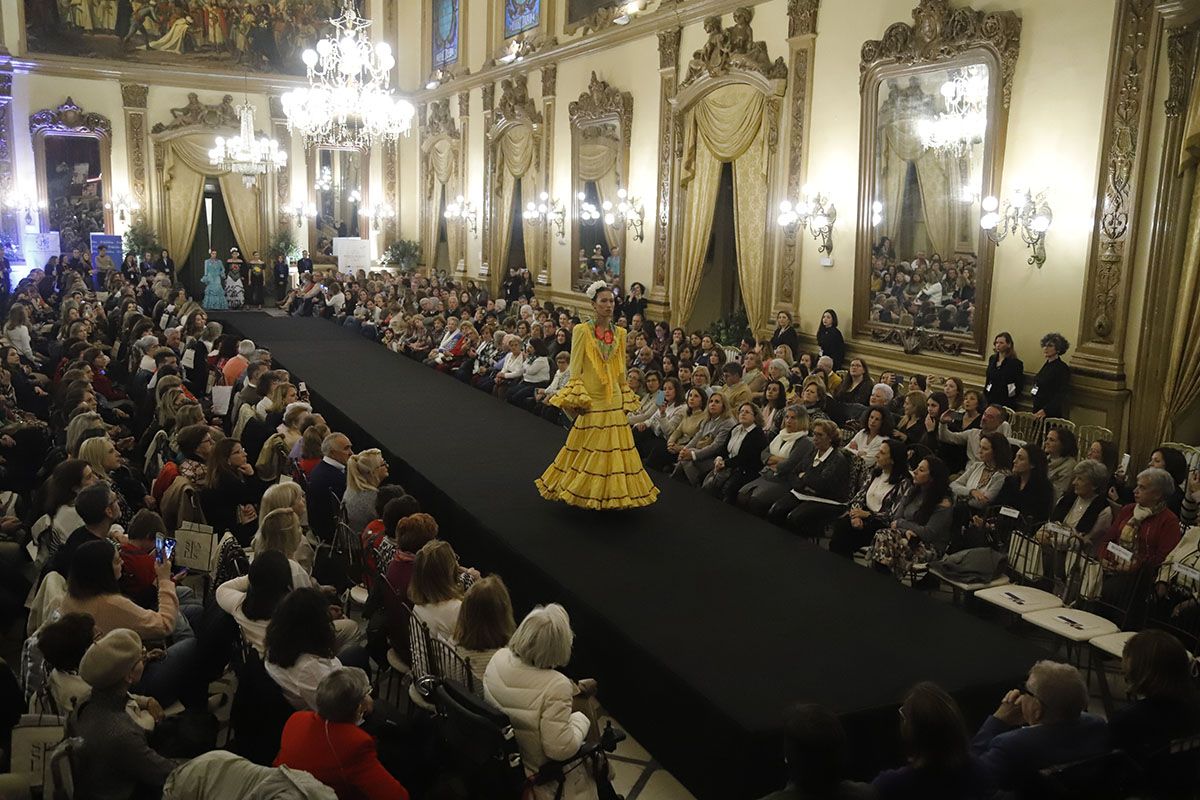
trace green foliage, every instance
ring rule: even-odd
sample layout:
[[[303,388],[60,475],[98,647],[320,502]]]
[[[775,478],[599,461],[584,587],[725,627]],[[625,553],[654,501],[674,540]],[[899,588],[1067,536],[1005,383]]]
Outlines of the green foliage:
[[[383,263],[389,266],[396,266],[403,270],[407,270],[415,267],[420,250],[418,241],[401,239],[394,242],[387,247],[383,255]]]
[[[157,234],[143,217],[133,222],[124,235],[123,245],[126,253],[132,252],[140,256],[147,252],[153,253],[157,256],[163,249],[157,238]]]
[[[737,346],[743,336],[749,332],[748,318],[740,303],[737,308],[730,314],[714,323],[711,327],[710,333],[718,343],[728,346]]]
[[[296,240],[295,229],[289,225],[284,225],[277,230],[269,242],[267,250],[271,257],[282,254],[287,262],[299,257],[300,249]]]

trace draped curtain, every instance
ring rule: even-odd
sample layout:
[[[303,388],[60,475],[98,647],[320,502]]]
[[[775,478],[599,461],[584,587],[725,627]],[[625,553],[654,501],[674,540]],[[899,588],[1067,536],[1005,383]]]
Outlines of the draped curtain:
[[[897,222],[902,208],[909,163],[915,165],[927,232],[933,251],[946,255],[954,252],[951,213],[952,192],[947,159],[936,151],[924,148],[916,129],[916,119],[897,119],[882,129],[882,147],[885,167],[884,184],[884,204],[892,228],[890,232],[893,239],[899,234]]]
[[[1154,442],[1173,440],[1175,426],[1186,413],[1193,412],[1200,401],[1200,315],[1195,314],[1200,301],[1200,181],[1193,175],[1187,235],[1176,300],[1166,380],[1163,392],[1158,435]],[[1200,160],[1200,74],[1192,86],[1180,157],[1179,173],[1196,172]]]
[[[673,322],[678,325],[686,324],[694,307],[712,229],[714,209],[723,162],[733,162],[735,228],[739,283],[748,318],[754,326],[763,320],[764,252],[767,152],[765,132],[766,101],[762,93],[747,85],[730,85],[713,90],[696,103],[686,114],[681,186],[685,191],[680,267],[671,293]]]
[[[443,216],[443,199],[448,201],[456,195],[458,182],[457,167],[458,148],[451,138],[442,138],[432,144],[428,152],[428,165],[430,176],[426,201],[428,210],[427,228],[425,234],[426,264],[432,269],[435,265],[439,230]],[[454,229],[449,228],[447,234],[449,269],[456,269],[459,257],[459,238]]]
[[[241,252],[246,256],[262,249],[261,228],[261,198],[257,186],[245,188],[240,175],[220,170],[209,163],[208,153],[212,143],[211,134],[207,132],[188,135],[162,142],[158,145],[164,149],[164,188],[167,193],[168,224],[167,245],[175,258],[181,258],[190,252],[203,200],[205,177],[217,176],[233,231]]]
[[[532,126],[521,124],[506,129],[500,137],[497,148],[496,178],[500,195],[497,211],[498,228],[495,239],[497,249],[493,262],[496,266],[495,274],[501,278],[508,273],[508,257],[513,212],[512,200],[517,184],[521,187],[522,200],[538,202],[539,189],[536,175],[533,167],[536,142]],[[521,218],[526,265],[531,271],[541,268],[539,227],[532,222]]]
[[[582,142],[578,149],[578,159],[579,177],[582,182],[592,181],[596,189],[600,205],[609,200],[615,207],[619,202],[617,195],[620,177],[616,168],[619,154],[619,143],[612,140]],[[601,221],[604,237],[610,249],[620,242],[618,225],[610,226]]]

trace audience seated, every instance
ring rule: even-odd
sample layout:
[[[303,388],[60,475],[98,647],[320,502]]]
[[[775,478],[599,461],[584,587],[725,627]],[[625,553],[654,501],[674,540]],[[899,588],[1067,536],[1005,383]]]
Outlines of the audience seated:
[[[978,759],[999,789],[1036,797],[1038,770],[1055,765],[1067,764],[1106,752],[1110,744],[1109,727],[1104,720],[1085,711],[1088,705],[1087,685],[1079,671],[1072,665],[1050,661],[1038,661],[1031,669],[1024,685],[1007,693],[996,711],[986,719],[971,742],[971,752]]]
[[[309,773],[320,782],[334,789],[339,799],[364,798],[368,800],[407,800],[409,793],[380,762],[373,737],[359,726],[372,711],[371,683],[362,669],[339,667],[326,674],[316,687],[314,709],[297,711],[285,724],[275,766],[284,766]]]
[[[79,665],[79,676],[91,689],[90,697],[80,703],[70,715],[67,722],[67,736],[79,736],[83,742],[72,762],[73,781],[79,792],[77,796],[91,800],[124,800],[157,796],[176,763],[160,755],[150,747],[146,730],[131,719],[127,711],[131,688],[141,684],[148,656],[137,633],[123,628],[115,628],[106,632],[88,648]]]
[[[463,597],[453,635],[456,651],[467,663],[476,681],[481,685],[488,665],[497,651],[508,643],[515,629],[515,624],[511,600],[506,586],[500,576],[492,575],[480,579],[472,584]]]
[[[329,542],[334,534],[338,510],[347,486],[346,469],[352,453],[352,446],[348,437],[340,433],[329,433],[321,443],[322,460],[315,466],[309,475],[306,491],[307,500],[308,524],[320,541]]]
[[[577,684],[558,670],[570,661],[574,636],[566,610],[558,604],[537,607],[522,620],[506,645],[491,658],[484,675],[485,697],[506,714],[513,726],[523,763],[528,774],[533,775],[548,761],[560,761],[572,758],[586,741],[599,738],[594,719],[578,708],[594,694],[594,684]],[[554,785],[533,786],[532,796],[538,800],[550,800],[558,797],[580,799],[597,796],[595,781],[589,768],[578,768],[565,771],[563,792],[556,793]]]
[[[792,482],[792,492],[784,495],[771,506],[768,515],[772,520],[802,535],[813,537],[821,535],[825,525],[841,513],[840,505],[848,496],[850,481],[850,463],[843,451],[839,449],[840,433],[836,425],[827,419],[818,419],[810,424],[810,435],[813,445],[812,459]]]
[[[345,476],[346,486],[342,499],[345,509],[347,523],[354,532],[362,532],[370,521],[376,518],[375,509],[376,496],[383,481],[387,478],[389,467],[380,450],[371,448],[350,456],[346,464]]]
[[[966,724],[955,700],[936,684],[926,682],[916,685],[909,691],[900,708],[900,733],[908,759],[906,766],[881,772],[872,783],[880,800],[923,800],[927,798],[957,798],[961,800],[985,800],[994,794],[994,780],[981,763],[969,750]]]

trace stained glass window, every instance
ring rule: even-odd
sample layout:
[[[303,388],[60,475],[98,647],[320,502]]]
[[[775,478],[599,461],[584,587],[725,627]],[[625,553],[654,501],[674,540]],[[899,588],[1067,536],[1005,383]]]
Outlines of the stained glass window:
[[[458,35],[459,27],[459,0],[432,0],[432,65],[434,69],[441,69],[458,61],[459,45]]]
[[[540,20],[540,0],[505,0],[504,25],[505,39],[511,38],[527,30],[538,27]]]

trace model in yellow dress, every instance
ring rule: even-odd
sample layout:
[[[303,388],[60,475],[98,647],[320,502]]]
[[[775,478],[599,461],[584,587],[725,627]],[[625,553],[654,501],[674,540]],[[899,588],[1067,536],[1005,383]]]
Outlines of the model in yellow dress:
[[[535,483],[541,495],[548,500],[557,500],[579,507],[598,510],[624,509],[650,505],[657,499],[658,491],[645,470],[635,446],[626,413],[638,409],[641,402],[627,385],[625,373],[625,331],[612,324],[615,301],[613,291],[600,281],[588,289],[595,312],[595,322],[576,325],[572,333],[570,370],[572,378],[548,402],[576,416],[565,445],[552,463]]]

